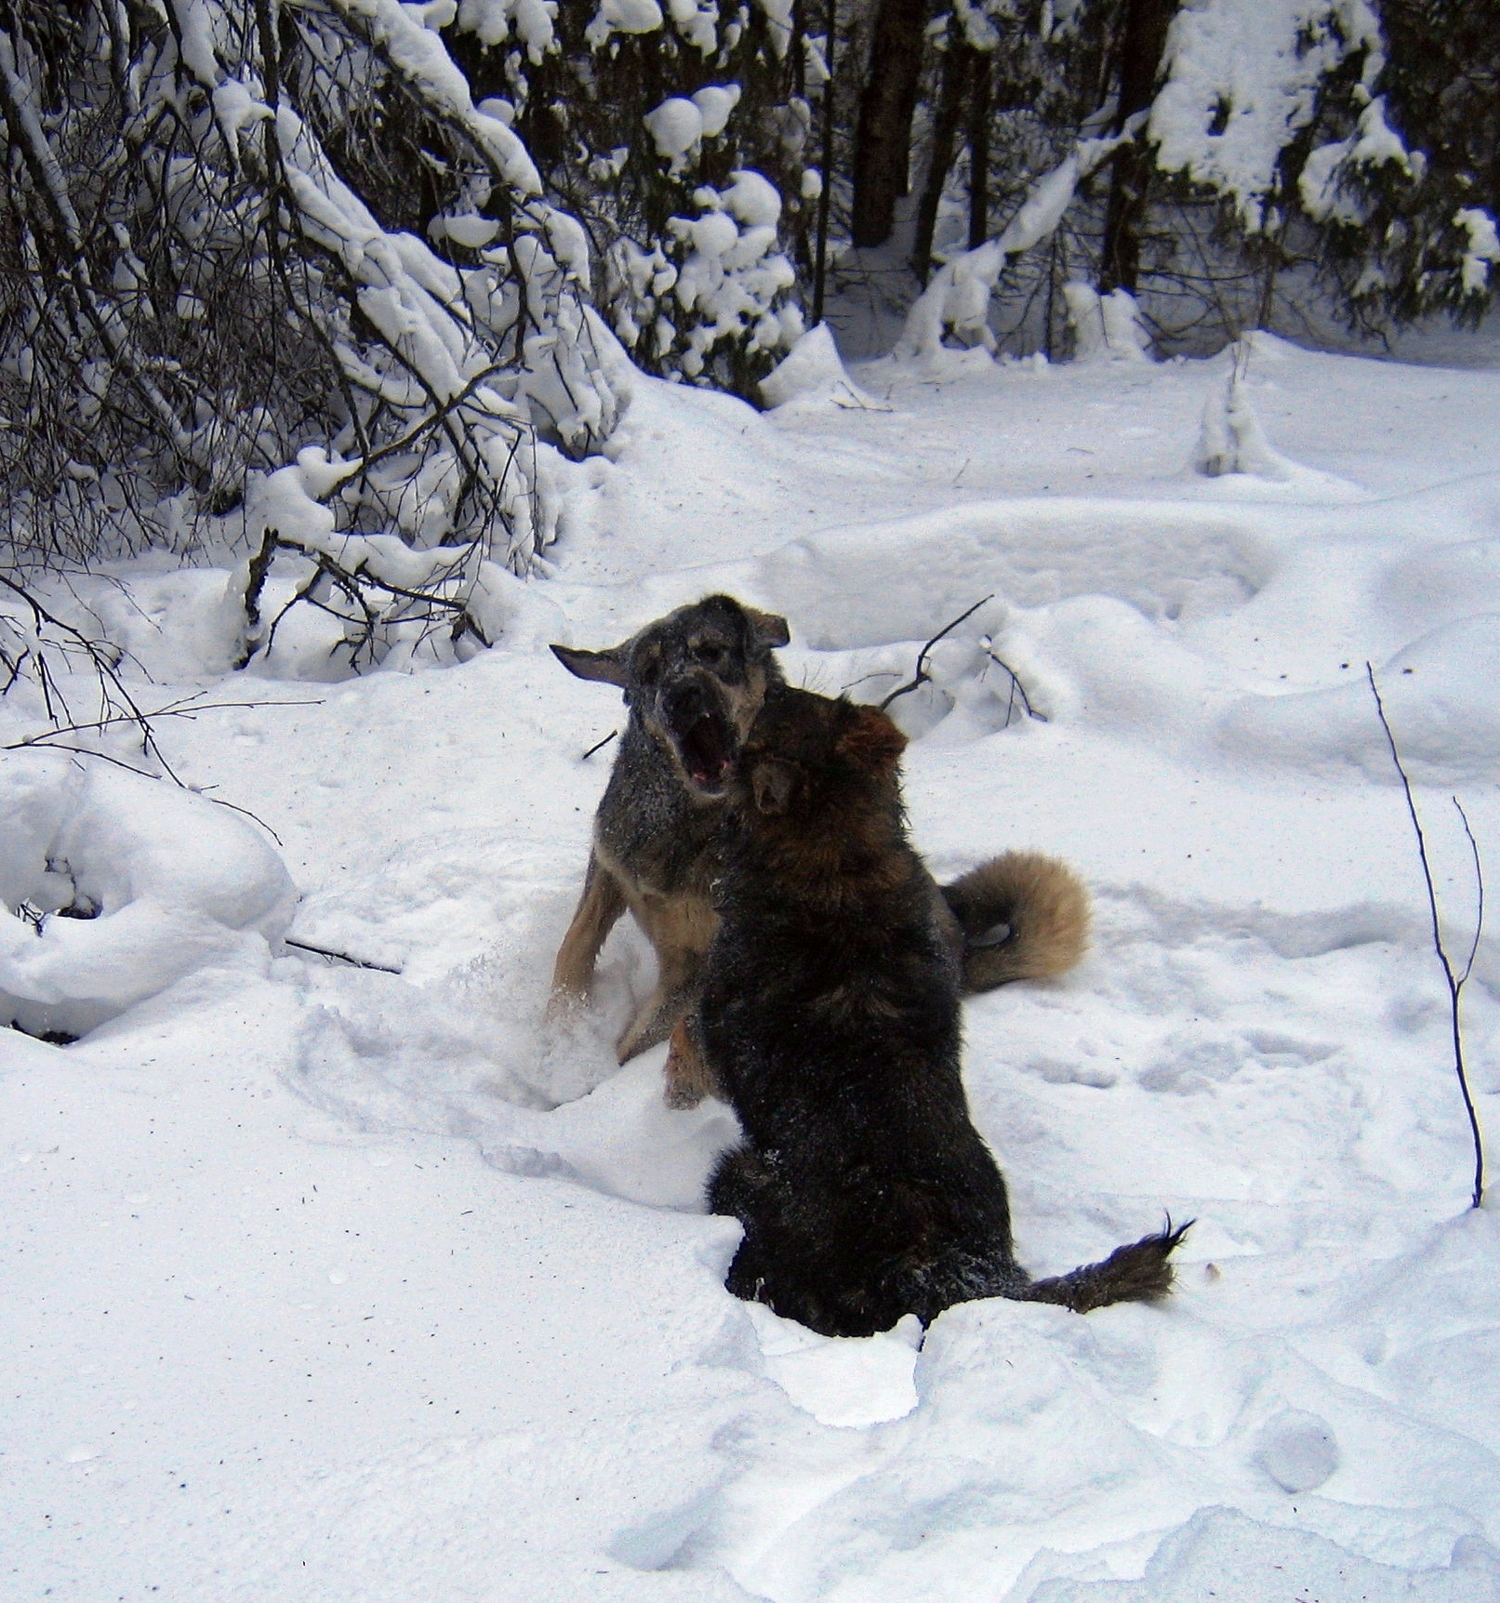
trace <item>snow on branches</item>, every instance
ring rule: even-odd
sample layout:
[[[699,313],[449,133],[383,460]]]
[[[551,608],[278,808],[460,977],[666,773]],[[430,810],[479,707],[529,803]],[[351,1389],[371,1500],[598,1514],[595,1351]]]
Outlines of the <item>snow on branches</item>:
[[[1231,200],[1244,227],[1256,231],[1267,222],[1267,198],[1276,190],[1282,153],[1297,133],[1314,121],[1324,81],[1346,61],[1355,60],[1366,91],[1378,76],[1384,57],[1378,16],[1367,0],[1208,0],[1208,4],[1180,10],[1170,26],[1164,61],[1165,80],[1151,110],[1147,136],[1157,147],[1157,165],[1166,173],[1181,173]]]
[[[586,305],[588,250],[578,223],[547,202],[526,145],[502,118],[476,107],[436,28],[453,18],[450,0],[419,8],[387,0],[316,0],[275,13],[267,0],[172,0],[139,15],[99,0],[63,25],[40,0],[23,0],[0,33],[0,96],[13,172],[16,227],[0,260],[11,316],[0,349],[0,461],[9,491],[10,541],[23,557],[73,561],[157,541],[210,514],[245,513],[247,539],[259,544],[267,526],[252,526],[260,487],[314,447],[338,468],[320,476],[315,497],[332,529],[449,554],[434,561],[446,572],[491,557],[523,572],[554,536],[557,508],[539,432],[574,455],[598,447],[622,410]],[[82,512],[75,537],[46,539]]]
[[[1048,238],[1057,229],[1080,184],[1134,134],[1132,130],[1114,138],[1081,140],[1055,168],[1039,177],[1002,234],[950,259],[936,274],[911,309],[896,354],[905,359],[931,357],[947,332],[993,351],[994,339],[988,325],[989,299],[1008,261]]]
[[[793,260],[804,259],[814,197],[802,159],[813,114],[806,98],[807,56],[800,12],[787,0],[762,0],[730,10],[703,0],[610,0],[550,7],[546,47],[522,49],[527,12],[514,0],[462,0],[449,40],[477,95],[496,97],[537,158],[548,193],[560,195],[586,228],[594,258],[602,267],[598,304],[637,363],[651,373],[727,388],[747,396],[802,332]]]

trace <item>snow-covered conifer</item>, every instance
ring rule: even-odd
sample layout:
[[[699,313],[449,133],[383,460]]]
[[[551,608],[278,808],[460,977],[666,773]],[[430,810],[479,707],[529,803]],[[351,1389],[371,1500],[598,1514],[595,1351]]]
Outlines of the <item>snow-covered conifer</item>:
[[[585,223],[602,307],[635,361],[648,372],[719,385],[748,395],[802,330],[794,287],[815,195],[804,182],[811,114],[805,97],[806,53],[790,0],[762,0],[730,9],[691,0],[577,0],[530,11],[513,0],[464,0],[447,35],[479,98],[494,95],[536,159],[547,191]]]

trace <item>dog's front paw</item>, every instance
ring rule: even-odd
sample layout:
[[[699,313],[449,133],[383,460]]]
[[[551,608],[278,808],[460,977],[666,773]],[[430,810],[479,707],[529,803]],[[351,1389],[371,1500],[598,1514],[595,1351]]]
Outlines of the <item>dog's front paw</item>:
[[[555,987],[549,995],[544,1014],[544,1019],[547,1024],[556,1024],[577,1016],[587,1004],[588,1000],[587,994],[567,987]]]

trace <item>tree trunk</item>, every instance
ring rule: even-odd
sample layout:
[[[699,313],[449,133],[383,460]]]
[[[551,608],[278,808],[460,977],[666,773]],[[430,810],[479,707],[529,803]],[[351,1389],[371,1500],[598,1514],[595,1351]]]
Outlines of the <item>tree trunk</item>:
[[[969,249],[976,249],[989,238],[989,158],[993,95],[994,58],[992,54],[976,52],[972,68],[967,140],[970,154],[970,212]]]
[[[894,228],[896,200],[908,193],[907,174],[912,120],[916,98],[929,0],[880,0],[872,38],[869,69],[860,105],[853,176],[852,242],[860,248],[886,243]]]
[[[838,31],[837,0],[827,0],[826,23],[826,68],[829,76],[823,86],[821,108],[821,187],[818,199],[812,311],[813,326],[823,321],[826,284],[826,264],[835,150],[834,132],[836,76],[835,62]]]
[[[1139,224],[1146,206],[1155,158],[1143,138],[1122,147],[1114,159],[1106,219],[1098,287],[1103,294],[1121,286],[1134,294],[1137,288],[1140,262]],[[1177,0],[1129,0],[1120,48],[1118,130],[1132,115],[1151,106],[1168,27],[1177,6]]]
[[[930,268],[936,218],[947,176],[953,162],[966,87],[973,73],[975,52],[967,46],[955,43],[944,53],[939,101],[933,129],[931,154],[924,190],[919,204],[911,264],[919,280],[925,285]]]

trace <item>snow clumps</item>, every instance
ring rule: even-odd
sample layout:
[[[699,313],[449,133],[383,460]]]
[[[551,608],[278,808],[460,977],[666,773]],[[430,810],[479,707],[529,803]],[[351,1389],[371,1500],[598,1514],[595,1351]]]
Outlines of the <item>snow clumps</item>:
[[[662,358],[680,341],[680,368],[690,380],[703,373],[712,349],[720,342],[748,332],[744,351],[751,356],[791,348],[805,328],[799,308],[783,299],[795,283],[795,271],[776,243],[782,202],[774,186],[758,172],[739,169],[723,191],[706,185],[692,191],[698,217],[671,217],[668,222],[677,261],[670,261],[659,245],[649,253],[626,239],[612,249],[611,262],[617,285],[615,310],[616,328],[627,345],[635,349],[649,328],[656,358]]]
[[[1150,336],[1142,324],[1139,305],[1127,289],[1119,288],[1103,296],[1087,283],[1076,281],[1065,284],[1063,291],[1074,341],[1075,361],[1150,361]]]
[[[1368,0],[1266,0],[1247,5],[1236,0],[1209,0],[1178,12],[1170,26],[1164,57],[1167,79],[1152,107],[1146,136],[1157,148],[1157,165],[1166,173],[1181,173],[1233,200],[1245,228],[1257,232],[1266,220],[1265,199],[1275,186],[1278,158],[1293,136],[1314,119],[1321,83],[1345,61],[1363,52],[1362,83],[1369,87],[1385,62],[1379,21]]]
[[[1454,224],[1466,231],[1469,246],[1463,257],[1461,270],[1463,290],[1466,295],[1482,294],[1488,283],[1490,265],[1500,260],[1500,240],[1495,221],[1480,208],[1464,208],[1456,212]]]
[[[278,855],[245,819],[187,790],[101,762],[85,767],[63,756],[36,752],[9,754],[0,768],[0,815],[7,819],[0,852],[0,1025],[16,1021],[29,1032],[78,1036],[203,967],[262,962],[288,928],[297,894]]]
[[[1425,168],[1425,159],[1420,152],[1409,152],[1398,134],[1385,122],[1383,98],[1376,97],[1366,107],[1358,121],[1358,132],[1350,138],[1321,146],[1309,155],[1298,182],[1299,195],[1304,211],[1317,222],[1333,221],[1357,227],[1367,221],[1368,207],[1346,181],[1357,170],[1392,162],[1412,180],[1420,178]]]
[[[706,86],[689,97],[670,97],[643,118],[659,156],[669,163],[669,173],[674,176],[681,172],[706,138],[717,138],[724,130],[741,94],[740,85]]]

